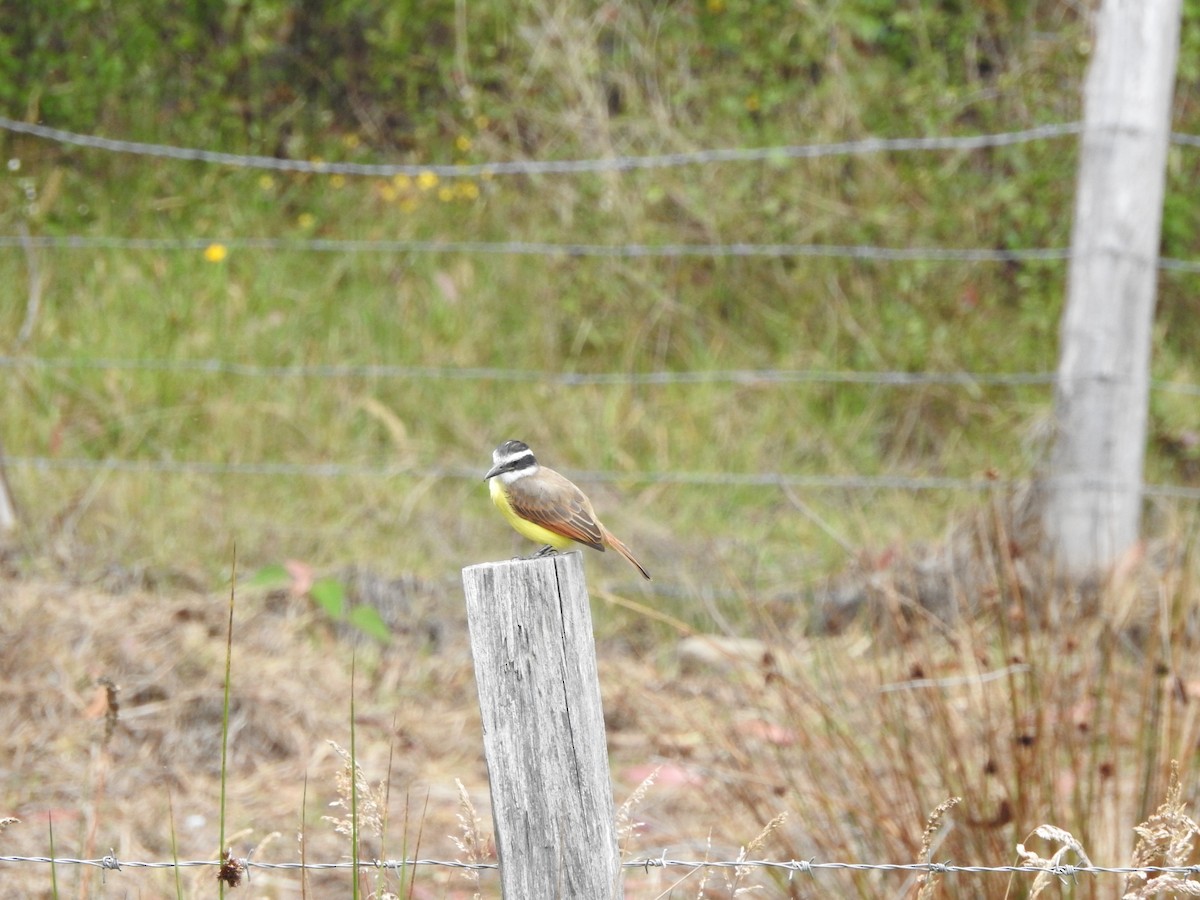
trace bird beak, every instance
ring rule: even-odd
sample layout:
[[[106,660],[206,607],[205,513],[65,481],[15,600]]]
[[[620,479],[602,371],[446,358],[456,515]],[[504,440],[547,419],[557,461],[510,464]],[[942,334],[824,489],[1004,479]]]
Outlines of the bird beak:
[[[502,466],[496,465],[491,468],[485,475],[483,480],[486,482],[500,473]]]

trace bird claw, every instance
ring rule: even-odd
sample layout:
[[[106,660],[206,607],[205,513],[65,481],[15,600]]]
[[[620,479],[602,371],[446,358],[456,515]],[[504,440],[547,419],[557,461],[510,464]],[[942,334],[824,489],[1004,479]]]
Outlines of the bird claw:
[[[558,551],[551,545],[546,545],[530,556],[518,556],[512,557],[512,561],[528,561],[548,557],[546,556],[557,555]]]

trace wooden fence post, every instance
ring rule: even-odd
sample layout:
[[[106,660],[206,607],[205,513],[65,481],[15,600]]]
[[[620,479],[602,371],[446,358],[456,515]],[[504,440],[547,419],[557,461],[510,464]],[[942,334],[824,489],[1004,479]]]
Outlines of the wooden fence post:
[[[1044,524],[1064,571],[1078,578],[1109,568],[1138,538],[1149,396],[1149,367],[1163,199],[1175,70],[1180,34],[1181,0],[1103,0],[1097,13],[1095,49],[1085,84],[1084,117],[1066,304],[1062,320],[1055,407],[1058,428],[1051,460]]]
[[[579,551],[537,559],[475,565],[463,570],[469,629],[480,704],[503,896],[512,900],[552,900],[556,898],[603,900],[623,897],[613,799],[589,603]]]

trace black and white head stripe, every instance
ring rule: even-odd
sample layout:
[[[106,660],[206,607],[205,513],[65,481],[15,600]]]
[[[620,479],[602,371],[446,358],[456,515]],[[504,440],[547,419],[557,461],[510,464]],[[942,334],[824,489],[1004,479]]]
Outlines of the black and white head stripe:
[[[536,462],[532,452],[526,443],[515,440],[509,440],[500,445],[493,453],[493,462],[497,465],[502,465],[506,468],[519,468]],[[521,460],[522,465],[511,465]]]
[[[493,466],[486,477],[490,477],[503,473],[537,468],[537,462],[530,448],[523,442],[515,440],[508,440],[495,449],[493,453]]]

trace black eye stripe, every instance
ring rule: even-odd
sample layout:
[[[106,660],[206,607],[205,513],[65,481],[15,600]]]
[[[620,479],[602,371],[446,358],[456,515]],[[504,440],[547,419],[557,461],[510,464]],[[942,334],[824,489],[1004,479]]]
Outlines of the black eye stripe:
[[[503,463],[503,469],[513,471],[532,466],[536,464],[536,460],[531,452],[527,451],[508,460]]]

